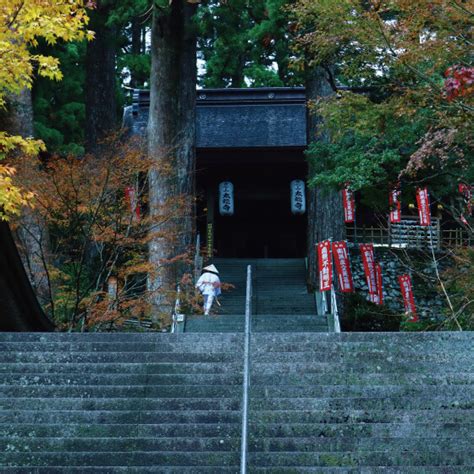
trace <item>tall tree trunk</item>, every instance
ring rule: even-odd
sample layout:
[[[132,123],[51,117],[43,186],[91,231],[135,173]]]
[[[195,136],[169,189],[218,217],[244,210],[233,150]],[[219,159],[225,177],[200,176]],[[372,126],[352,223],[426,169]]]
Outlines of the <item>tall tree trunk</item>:
[[[148,126],[148,153],[154,164],[149,174],[149,201],[152,223],[150,231],[149,260],[153,269],[149,277],[149,289],[152,293],[152,301],[153,313],[155,317],[161,312],[168,311],[171,304],[169,297],[174,291],[177,279],[177,265],[170,262],[172,258],[185,252],[192,243],[194,220],[195,124],[196,108],[196,33],[191,20],[197,8],[184,0],[174,0],[168,9],[160,9],[155,3],[152,27],[152,59],[150,83],[150,110]]]
[[[52,295],[50,294],[46,267],[48,259],[49,243],[49,237],[46,224],[34,210],[25,207],[19,220],[20,224],[16,233],[20,254],[28,276],[35,292],[41,304],[45,305],[49,302]],[[34,137],[34,132],[32,99],[31,90],[24,88],[20,94],[7,96],[7,108],[0,119],[2,129],[13,135],[19,135],[23,137]]]
[[[315,187],[309,189],[308,201],[308,233],[307,237],[309,265],[309,282],[310,289],[317,289],[319,285],[315,244],[326,239],[331,239],[335,241],[345,239],[345,226],[341,194],[338,190],[327,187]],[[328,73],[321,67],[315,67],[307,72],[306,81],[306,93],[308,101],[313,101],[320,97],[328,97],[334,93]],[[308,110],[308,143],[315,141],[329,141],[329,135],[320,116]],[[310,165],[309,175],[313,176],[315,172]]]
[[[100,144],[117,126],[117,112],[115,71],[116,63],[116,42],[117,32],[115,27],[106,25],[109,14],[110,6],[103,5],[104,2],[98,1],[96,10],[92,12],[90,27],[95,33],[95,38],[87,44],[85,67],[86,71],[85,90],[86,113],[85,136],[85,147],[87,152],[95,152],[100,148]]]
[[[140,21],[141,17],[137,17],[132,19],[131,26],[131,52],[133,56],[140,56],[142,49],[142,43],[141,45],[142,37],[142,30]],[[134,88],[138,87],[139,83],[134,71],[131,71],[130,87]]]

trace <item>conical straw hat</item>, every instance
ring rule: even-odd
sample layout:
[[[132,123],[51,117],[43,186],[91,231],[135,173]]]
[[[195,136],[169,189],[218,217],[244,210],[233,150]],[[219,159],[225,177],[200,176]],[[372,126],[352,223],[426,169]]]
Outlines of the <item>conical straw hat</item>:
[[[219,273],[216,267],[212,264],[208,266],[203,268],[203,270],[211,272],[218,274]]]

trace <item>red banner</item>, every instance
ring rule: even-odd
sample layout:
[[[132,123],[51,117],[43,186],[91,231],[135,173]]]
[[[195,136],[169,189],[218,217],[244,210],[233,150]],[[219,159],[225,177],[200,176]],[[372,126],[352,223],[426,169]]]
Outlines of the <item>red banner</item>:
[[[339,288],[341,292],[348,293],[353,292],[354,288],[352,276],[348,251],[346,242],[342,241],[338,242],[334,242],[332,245],[332,248],[337,276],[338,276]]]
[[[133,187],[126,187],[125,190],[125,196],[129,206],[131,213],[134,214],[134,215],[138,222],[140,219],[140,208],[138,204],[138,200],[136,194],[135,188]]]
[[[469,185],[464,183],[459,183],[458,188],[460,193],[462,194],[467,205],[468,216],[472,215],[473,208],[472,195],[472,186]]]
[[[331,290],[332,280],[332,266],[331,247],[331,243],[329,240],[325,240],[317,245],[318,251],[319,273],[319,279],[320,291],[327,291]]]
[[[369,294],[369,298],[371,302],[378,304],[379,298],[377,288],[377,281],[375,264],[374,251],[373,244],[360,244],[360,248],[364,269],[365,274],[368,286]]]
[[[399,277],[399,282],[404,304],[405,310],[410,316],[408,321],[414,322],[418,321],[412,288],[412,285],[410,275],[406,274]]]
[[[429,197],[427,188],[417,188],[417,201],[420,223],[421,226],[427,226],[431,225],[431,218]]]
[[[383,305],[384,298],[383,297],[383,285],[382,270],[381,266],[379,262],[376,262],[375,265],[376,277],[377,283],[378,299],[378,303],[379,305]]]
[[[390,192],[389,198],[390,210],[390,223],[397,223],[401,222],[401,204],[399,199],[400,195],[400,189],[395,189]]]
[[[343,203],[344,211],[344,217],[345,223],[353,223],[355,219],[355,203],[353,191],[348,188],[342,190]]]

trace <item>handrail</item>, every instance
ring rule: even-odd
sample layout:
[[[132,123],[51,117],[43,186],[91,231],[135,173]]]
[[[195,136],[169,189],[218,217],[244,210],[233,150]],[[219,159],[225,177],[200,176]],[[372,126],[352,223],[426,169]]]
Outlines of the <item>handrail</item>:
[[[242,426],[241,449],[241,461],[240,474],[246,474],[247,470],[248,435],[248,399],[250,383],[250,346],[251,324],[251,319],[252,281],[252,272],[251,265],[247,265],[247,272],[246,293],[245,312],[245,330],[244,353],[243,384],[242,409]]]
[[[171,333],[175,333],[178,332],[178,324],[180,323],[184,323],[184,315],[180,313],[180,295],[181,289],[179,283],[177,286],[177,292],[174,309],[173,308],[172,318]]]
[[[336,333],[340,333],[341,331],[340,321],[338,309],[337,304],[337,300],[336,293],[333,285],[332,284],[331,289],[331,311],[334,322],[334,332]]]
[[[194,261],[194,278],[195,282],[197,281],[200,275],[202,268],[202,258],[200,254],[201,238],[199,233],[197,233],[196,238],[196,243]]]

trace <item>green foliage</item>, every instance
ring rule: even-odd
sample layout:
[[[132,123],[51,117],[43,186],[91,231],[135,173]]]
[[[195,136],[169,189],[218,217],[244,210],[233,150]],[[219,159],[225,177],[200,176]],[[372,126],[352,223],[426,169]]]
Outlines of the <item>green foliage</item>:
[[[399,179],[399,172],[407,165],[411,155],[416,151],[418,141],[423,137],[431,123],[429,111],[421,109],[412,116],[400,113],[398,109],[398,97],[393,97],[381,103],[373,102],[369,96],[349,92],[345,92],[317,104],[318,112],[322,117],[332,139],[329,143],[320,141],[313,142],[308,149],[307,155],[315,172],[310,181],[311,185],[328,185],[337,187],[349,181],[353,190],[365,190],[382,183],[396,183]]]
[[[84,125],[85,115],[84,92],[84,63],[86,43],[75,43],[57,45],[53,48],[42,44],[41,49],[56,57],[60,61],[64,76],[63,80],[58,84],[45,79],[39,78],[35,81],[33,102],[35,117],[35,129],[37,136],[44,141],[49,151],[63,153],[83,153]]]
[[[315,143],[310,146],[308,154],[312,166],[311,185],[339,187],[346,183],[365,194],[375,187],[386,190],[400,182],[403,189],[428,185],[433,201],[442,202],[445,208],[453,206],[452,200],[459,181],[474,179],[472,128],[473,100],[471,45],[468,39],[472,17],[455,2],[431,1],[408,2],[401,0],[390,2],[361,2],[354,0],[297,0],[292,12],[296,21],[294,47],[299,53],[296,64],[331,66],[335,73],[333,79],[336,84],[362,88],[355,93],[338,91],[335,97],[313,103],[313,113],[320,115],[327,129],[330,143]],[[461,75],[458,64],[465,66]],[[460,210],[451,212],[459,218]]]
[[[50,56],[59,61],[64,78],[59,84],[37,76],[33,90],[34,100],[35,134],[46,143],[48,151],[65,155],[72,154],[80,155],[84,153],[85,105],[85,67],[86,42],[58,43],[53,46],[41,42],[36,49],[40,54]],[[116,28],[117,68],[117,90],[118,106],[122,108],[127,99],[122,87],[124,78],[131,75],[135,80],[136,85],[142,85],[149,80],[150,66],[150,56],[142,52],[136,55],[132,50],[131,45],[132,38],[131,21],[137,19],[140,29],[146,28],[146,14],[148,1],[144,0],[121,0],[101,2],[101,9],[93,12],[92,25],[103,24]],[[122,72],[127,71],[127,75]]]
[[[355,293],[345,299],[344,317],[341,323],[343,331],[354,332],[373,332],[398,331],[402,320],[402,316],[394,312],[387,307],[376,305],[368,301],[361,294]]]
[[[288,13],[285,7],[293,2],[289,0],[257,0],[253,2],[246,0],[229,0],[225,2],[212,1],[198,9],[197,22],[199,29],[199,49],[201,58],[205,61],[205,73],[201,79],[201,84],[205,87],[229,87],[301,85],[302,79],[294,70],[289,69],[290,56],[288,28],[289,24]]]

